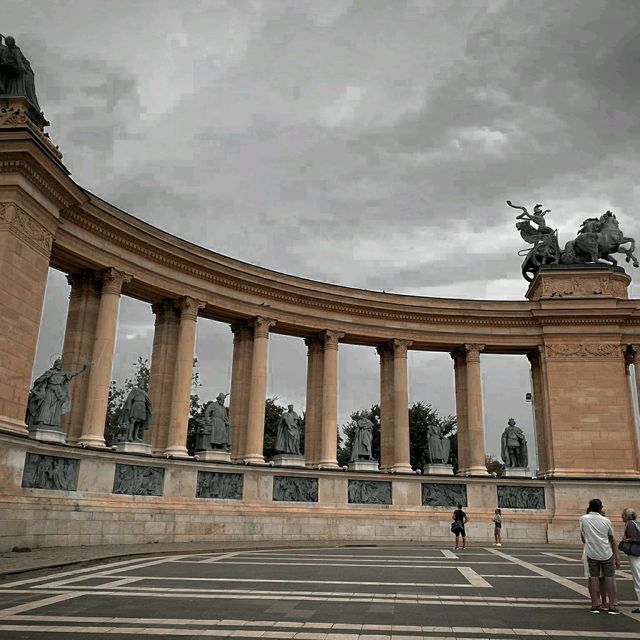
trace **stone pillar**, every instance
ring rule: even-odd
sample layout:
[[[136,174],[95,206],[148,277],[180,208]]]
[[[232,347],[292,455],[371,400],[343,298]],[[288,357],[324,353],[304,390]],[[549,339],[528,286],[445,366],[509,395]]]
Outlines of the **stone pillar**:
[[[8,158],[6,165],[2,158],[4,191],[0,195],[0,286],[0,315],[2,327],[0,334],[0,428],[21,434],[27,434],[25,415],[38,337],[54,232],[58,221],[37,202],[44,199],[32,185],[28,187],[33,193],[25,197],[14,196],[13,191],[20,192],[19,183],[29,184],[20,174],[19,163],[13,158]],[[5,152],[12,154],[12,145],[3,138],[7,145],[0,155]],[[13,190],[8,190],[13,178],[16,185]],[[0,128],[4,128],[2,118],[0,113]],[[16,173],[15,177],[11,176],[12,168]],[[9,202],[3,199],[10,196]]]
[[[154,336],[149,379],[149,395],[152,403],[153,413],[152,428],[145,432],[145,439],[150,433],[153,454],[162,453],[166,449],[171,415],[171,404],[174,385],[174,377],[180,321],[180,314],[173,301],[166,299],[150,306],[155,316]]]
[[[100,281],[99,274],[90,270],[86,270],[66,276],[71,287],[66,324],[62,359],[64,371],[75,371],[81,368],[85,362],[90,362],[94,343],[100,300]],[[62,417],[61,423],[66,433],[66,441],[72,444],[77,442],[82,432],[82,423],[84,418],[89,377],[88,372],[74,378],[71,382],[72,403],[69,412]]]
[[[527,356],[531,365],[531,372],[534,418],[535,420],[535,429],[538,457],[538,473],[542,476],[550,470],[549,458],[548,427],[546,419],[546,398],[541,361],[542,354],[538,348],[536,351],[529,352]],[[534,461],[529,460],[529,465],[532,466]]]
[[[243,320],[230,325],[234,336],[231,386],[229,404],[229,417],[231,428],[231,457],[234,462],[242,462],[244,458],[247,428],[248,404],[248,395],[250,387],[251,362],[253,347],[253,333],[252,329],[247,321]]]
[[[322,418],[319,468],[337,468],[337,412],[338,358],[338,342],[345,334],[334,331],[326,331],[322,334],[324,339],[324,349],[322,387]]]
[[[306,399],[305,428],[305,456],[307,466],[317,466],[320,459],[320,446],[322,429],[323,389],[323,371],[324,363],[323,342],[319,336],[313,335],[304,339],[307,347],[307,376]]]
[[[395,473],[413,473],[410,461],[410,447],[408,401],[407,356],[407,351],[412,342],[405,340],[393,340],[393,394],[394,416],[394,461],[391,471]]]
[[[244,454],[244,464],[264,464],[263,446],[264,440],[265,402],[266,397],[268,358],[268,348],[269,328],[275,324],[274,320],[257,317],[253,322],[253,347],[251,365],[250,385],[248,397],[248,409],[246,447]]]
[[[640,344],[631,344],[634,370],[635,374],[636,394],[637,401],[640,409]]]
[[[395,460],[394,449],[394,397],[393,392],[394,386],[393,381],[394,377],[393,364],[393,346],[389,343],[383,343],[376,348],[380,361],[380,470],[391,471]]]
[[[485,457],[482,388],[480,358],[480,352],[484,349],[484,345],[474,344],[465,344],[466,358],[466,368],[467,406],[469,466],[464,470],[465,475],[484,476],[488,475],[486,468]]]
[[[637,425],[635,408],[633,404],[633,395],[631,389],[631,383],[630,366],[633,365],[635,374],[636,394],[637,400],[640,408],[640,344],[634,344],[629,346],[625,359],[628,384],[627,388],[629,399],[629,412],[630,442],[635,445],[635,458],[636,470],[640,471],[640,443],[638,440],[638,425]]]
[[[466,351],[459,349],[454,349],[450,354],[454,362],[455,389],[456,411],[457,437],[458,459],[458,468],[457,475],[465,475],[470,465],[469,442],[467,408],[467,388],[466,365]]]
[[[175,361],[169,425],[167,440],[167,445],[163,453],[168,457],[187,457],[186,440],[187,442],[190,400],[192,385],[194,350],[195,345],[198,311],[204,307],[206,303],[190,297],[184,297],[175,302],[180,312],[180,318]]]
[[[113,268],[108,268],[102,274],[102,286],[92,352],[92,361],[88,373],[85,410],[81,434],[78,441],[88,446],[105,447],[104,435],[106,413],[112,369],[117,326],[120,295],[123,284],[131,280],[131,276]]]

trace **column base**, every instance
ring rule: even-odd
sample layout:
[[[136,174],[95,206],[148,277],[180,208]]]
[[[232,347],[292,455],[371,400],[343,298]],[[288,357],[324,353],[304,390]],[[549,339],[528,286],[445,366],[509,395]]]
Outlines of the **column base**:
[[[274,466],[298,467],[305,468],[305,460],[302,455],[290,454],[277,454],[272,459]]]
[[[423,470],[423,475],[453,475],[453,466],[449,464],[442,464],[432,463],[424,465]]]
[[[326,460],[324,461],[319,461],[317,464],[317,469],[322,470],[322,469],[335,470],[342,468],[338,465],[337,460]]]
[[[83,448],[91,447],[92,448],[96,448],[107,449],[106,444],[104,438],[99,436],[81,435],[78,439],[76,445]]]
[[[162,455],[167,458],[190,458],[188,453],[186,447],[174,446],[176,447],[171,447],[167,448],[163,451]]]
[[[218,462],[231,463],[231,457],[230,452],[223,450],[200,450],[195,452],[194,458],[196,458],[200,461],[211,462]]]
[[[4,416],[0,416],[0,429],[14,433],[24,436],[28,436],[28,431],[25,422],[21,420],[17,420]]]
[[[471,467],[464,469],[459,470],[456,475],[461,476],[467,477],[472,476],[489,476],[489,472],[487,471],[486,467],[482,466],[474,466],[476,467]]]
[[[45,425],[39,425],[28,430],[29,437],[30,437],[39,441],[66,444],[66,440],[64,431],[57,427]]]
[[[127,441],[118,443],[113,447],[117,453],[131,453],[147,455],[151,455],[152,448],[150,444],[142,442],[131,442]]]
[[[390,473],[399,474],[414,474],[415,472],[410,465],[406,464],[398,464],[400,465],[395,465],[390,468]]]
[[[264,465],[268,464],[265,461],[264,456],[255,454],[253,455],[247,455],[243,458],[242,462],[246,465]]]

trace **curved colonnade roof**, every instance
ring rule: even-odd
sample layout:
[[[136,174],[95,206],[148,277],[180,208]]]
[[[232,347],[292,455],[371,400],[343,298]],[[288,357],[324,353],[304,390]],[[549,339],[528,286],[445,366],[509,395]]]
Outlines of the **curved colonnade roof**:
[[[545,326],[549,324],[580,325],[579,333],[629,333],[640,336],[640,301],[599,297],[597,304],[565,298],[540,301],[488,301],[425,297],[377,292],[324,283],[286,274],[249,264],[211,251],[169,234],[126,213],[83,189],[87,201],[62,211],[61,223],[54,240],[50,266],[69,273],[84,269],[117,268],[134,276],[123,288],[123,294],[151,303],[167,298],[190,296],[207,303],[199,315],[227,323],[259,316],[276,320],[271,332],[303,337],[326,329],[344,333],[343,342],[373,346],[394,338],[413,340],[412,349],[447,350],[465,343],[485,344],[485,352],[504,353],[525,352],[541,344]]]

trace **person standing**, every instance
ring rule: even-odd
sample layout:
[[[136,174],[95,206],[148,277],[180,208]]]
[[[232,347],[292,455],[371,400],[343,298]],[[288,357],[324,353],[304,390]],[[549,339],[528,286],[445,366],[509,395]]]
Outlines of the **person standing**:
[[[637,515],[634,509],[630,508],[625,508],[622,513],[622,519],[625,524],[625,528],[622,540],[626,542],[636,543],[640,548],[640,524],[637,519]],[[639,606],[632,610],[632,613],[640,613],[640,556],[637,555],[627,554],[630,565],[634,588]]]
[[[599,578],[604,577],[609,604],[607,614],[618,615],[620,611],[614,606],[615,600],[615,589],[614,584],[615,568],[619,568],[620,564],[619,556],[615,541],[612,525],[609,519],[602,515],[603,506],[600,499],[592,499],[589,503],[588,512],[580,518],[580,528],[581,538],[585,548],[589,572],[588,588],[591,599],[591,613],[600,614],[600,599]]]
[[[496,507],[493,519],[494,527],[494,540],[495,538],[494,546],[502,546],[501,541],[501,534],[502,522],[501,509]]]
[[[462,509],[462,505],[458,503],[457,508],[453,513],[452,516],[451,532],[455,534],[455,545],[454,550],[458,550],[459,546],[460,536],[462,539],[462,549],[466,548],[466,531],[465,526],[468,521],[467,515]]]

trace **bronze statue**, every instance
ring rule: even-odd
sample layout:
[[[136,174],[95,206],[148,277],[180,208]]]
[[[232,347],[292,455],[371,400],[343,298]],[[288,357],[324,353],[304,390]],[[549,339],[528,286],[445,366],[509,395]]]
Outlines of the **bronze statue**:
[[[79,370],[72,372],[66,372],[62,370],[62,360],[58,358],[50,369],[37,378],[34,382],[28,398],[25,421],[28,427],[49,426],[60,427],[61,416],[69,412],[71,404],[70,380],[85,371],[88,365],[84,364]]]
[[[516,426],[516,421],[512,418],[510,418],[501,438],[501,456],[506,467],[528,467],[528,454],[526,438],[522,430]]]
[[[275,446],[275,452],[294,455],[300,455],[300,436],[301,424],[299,416],[293,409],[293,405],[289,403],[287,411],[283,413],[278,424],[276,441]]]
[[[355,462],[365,460],[373,460],[372,444],[373,424],[370,418],[370,414],[364,413],[357,422],[352,442],[350,462]]]
[[[217,397],[215,402],[211,402],[207,405],[201,425],[198,431],[196,450],[210,450],[229,451],[231,442],[230,437],[230,426],[227,408],[224,405],[225,399],[228,394],[220,393]]]
[[[137,387],[132,388],[127,397],[123,406],[119,421],[121,440],[129,442],[143,442],[143,437],[144,431],[150,428],[152,417],[152,404],[150,399],[143,387],[143,383],[139,383]]]
[[[428,446],[430,461],[433,464],[447,464],[449,459],[451,443],[449,439],[443,435],[441,426],[437,424],[430,424],[428,427]]]
[[[35,75],[31,66],[12,36],[7,36],[4,40],[4,44],[0,44],[0,95],[17,96],[22,96],[28,99],[37,110],[41,111],[35,92]]]

